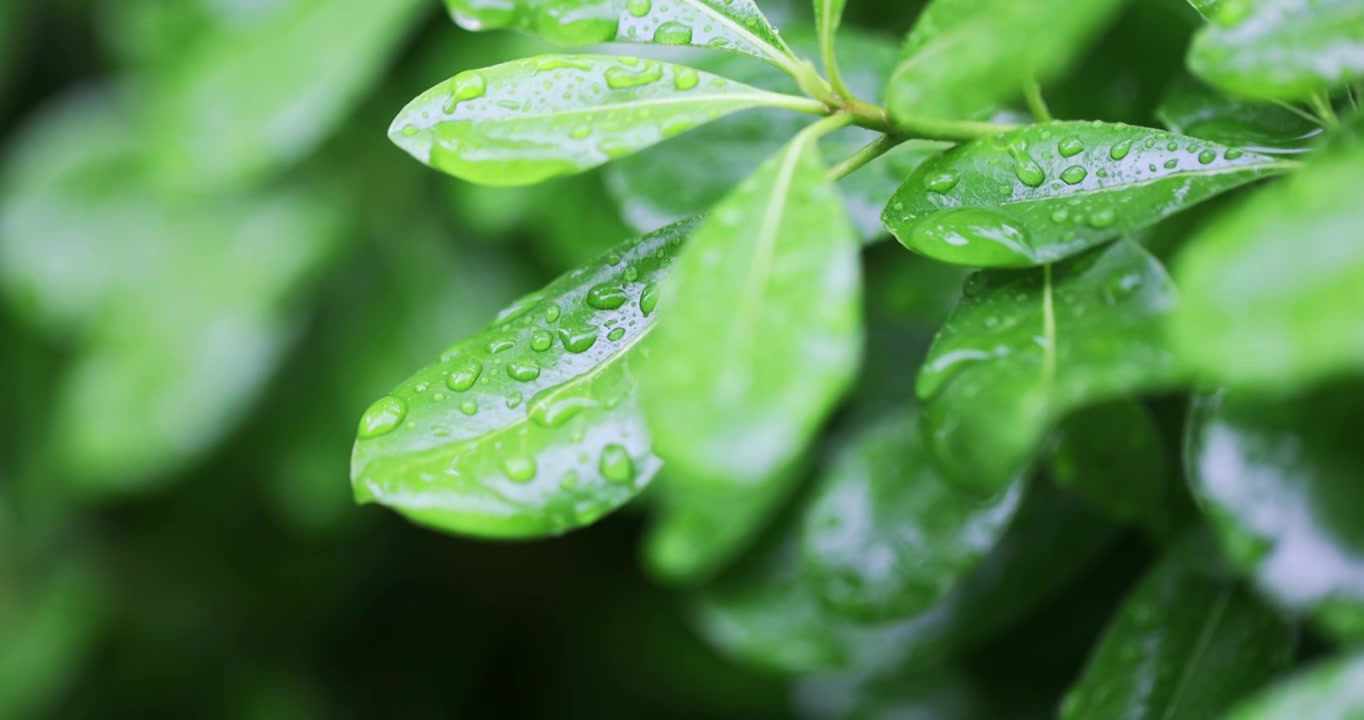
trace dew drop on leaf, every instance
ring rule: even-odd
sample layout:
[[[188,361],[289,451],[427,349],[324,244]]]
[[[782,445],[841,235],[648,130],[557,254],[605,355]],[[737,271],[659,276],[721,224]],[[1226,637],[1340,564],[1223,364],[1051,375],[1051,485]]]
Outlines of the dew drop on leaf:
[[[459,408],[462,413],[468,416],[476,414],[478,410],[478,406],[476,401],[472,399],[466,399],[460,403]]]
[[[508,375],[513,379],[522,382],[529,382],[538,378],[542,372],[540,368],[535,362],[516,362],[508,365],[507,370]]]
[[[619,308],[627,301],[628,297],[623,288],[609,284],[602,284],[593,287],[588,291],[587,302],[590,306],[599,310],[613,310]]]
[[[549,332],[542,330],[538,330],[532,333],[530,344],[531,348],[537,352],[543,352],[549,349],[553,343],[553,337]]]
[[[387,396],[373,403],[362,416],[357,433],[360,438],[366,439],[378,437],[386,434],[398,427],[406,417],[408,410],[406,402],[399,398],[391,396]]]
[[[950,172],[943,172],[932,176],[926,181],[926,187],[931,191],[938,193],[946,193],[953,189],[959,182],[959,177],[956,173]]]
[[[662,24],[655,30],[654,42],[666,45],[686,45],[691,43],[693,35],[692,29],[688,26],[679,22],[671,21]]]
[[[634,478],[634,469],[632,460],[625,448],[617,444],[610,444],[605,447],[600,458],[599,471],[609,481],[617,483],[628,483]]]
[[[529,457],[511,456],[503,459],[502,468],[508,478],[516,482],[528,482],[534,478],[537,470],[535,461]]]
[[[1124,140],[1113,145],[1110,149],[1110,157],[1114,160],[1121,160],[1127,157],[1131,150],[1132,144],[1132,140]]]
[[[640,300],[640,309],[643,315],[647,317],[653,312],[657,305],[659,299],[660,293],[658,285],[650,284],[644,288]]]
[[[674,86],[677,91],[685,91],[695,88],[699,82],[699,75],[697,71],[691,68],[683,66],[674,67]]]
[[[1083,152],[1084,148],[1083,142],[1078,137],[1069,137],[1058,143],[1058,151],[1062,157],[1069,158]]]
[[[643,17],[651,11],[652,7],[651,0],[628,0],[627,5],[627,10],[633,17]]]
[[[595,344],[598,334],[598,329],[594,326],[587,325],[579,327],[560,327],[559,332],[559,337],[566,350],[573,353],[582,353],[587,351]]]
[[[1088,171],[1083,167],[1076,164],[1065,169],[1061,174],[1061,178],[1067,185],[1075,185],[1081,183],[1088,175]]]
[[[483,371],[483,366],[481,362],[471,358],[461,360],[449,374],[446,381],[447,387],[457,392],[464,392],[471,388]]]

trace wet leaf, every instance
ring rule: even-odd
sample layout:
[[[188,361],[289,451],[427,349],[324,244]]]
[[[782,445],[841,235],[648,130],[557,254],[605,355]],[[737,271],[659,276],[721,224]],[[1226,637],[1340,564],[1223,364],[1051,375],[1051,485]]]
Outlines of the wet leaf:
[[[1364,639],[1364,527],[1357,520],[1364,489],[1358,481],[1363,457],[1355,429],[1364,401],[1364,387],[1356,380],[1343,385],[1327,386],[1300,398],[1279,401],[1244,399],[1229,393],[1205,397],[1197,403],[1190,423],[1188,455],[1191,486],[1231,559],[1250,576],[1262,591],[1286,608],[1313,616],[1327,631],[1346,640]]]
[[[1182,75],[1168,91],[1156,113],[1163,124],[1172,132],[1260,153],[1294,153],[1307,151],[1321,134],[1321,127],[1278,105],[1234,98],[1219,93],[1192,77]]]
[[[1122,0],[1087,0],[1081,4],[1070,0],[932,0],[911,31],[889,85],[889,109],[893,117],[966,118],[1017,97],[1030,77],[1047,80],[1064,72],[1123,5]]]
[[[1057,485],[1080,495],[1116,521],[1131,524],[1145,524],[1149,529],[1160,530],[1165,528],[1170,478],[1170,470],[1159,428],[1145,407],[1132,399],[1125,398],[1082,409],[1064,420],[1058,427],[1054,437],[1056,448],[1049,460],[1050,477]]]
[[[1205,538],[1194,534],[1170,549],[1127,598],[1100,641],[1082,677],[1067,695],[1061,716],[1065,720],[1201,720],[1220,716],[1233,704],[1291,665],[1296,645],[1296,631],[1252,593],[1218,571],[1216,557]]]
[[[1157,261],[1137,245],[1124,241],[1045,270],[980,272],[967,279],[962,300],[937,337],[916,383],[919,396],[926,400],[923,425],[929,447],[947,476],[969,488],[990,493],[1001,491],[1016,474],[1031,463],[1052,424],[1084,406],[1171,384],[1182,376],[1165,344],[1161,324],[1177,304],[1173,283]]]
[[[1254,2],[1219,2],[1211,23],[1196,36],[1189,53],[1189,68],[1198,76],[1225,91],[1237,95],[1289,101],[1302,100],[1324,90],[1364,78],[1364,6],[1356,0],[1258,0]]]
[[[578,46],[608,42],[651,43],[666,45],[688,45],[726,50],[758,58],[781,67],[795,65],[795,58],[753,0],[511,0],[494,4],[471,0],[445,0],[456,22],[467,30],[514,29],[535,33],[561,45]]]
[[[391,124],[390,139],[421,162],[462,179],[488,185],[507,186],[526,185],[587,170],[733,112],[756,107],[800,107],[814,102],[783,96],[678,65],[636,58],[588,55],[568,56],[551,55],[508,62],[485,69],[463,72],[413,100]]]
[[[1315,720],[1354,720],[1364,714],[1364,655],[1356,654],[1319,663],[1266,690],[1254,698],[1239,705],[1226,717],[1230,720],[1301,720],[1306,717]]]
[[[965,494],[940,477],[920,438],[916,412],[903,409],[869,427],[836,453],[820,479],[814,499],[803,518],[802,545],[811,583],[825,604],[840,614],[870,620],[902,618],[928,610],[991,550],[1017,510],[1023,483],[1017,478],[1006,492],[989,502]]]
[[[1218,9],[1219,5],[1223,4],[1224,0],[1189,0],[1190,5],[1196,9],[1199,13],[1208,18],[1212,18]]]
[[[629,242],[590,265],[561,277],[542,291],[514,303],[483,331],[450,347],[436,363],[422,370],[375,403],[361,420],[352,462],[352,481],[358,501],[380,503],[421,524],[447,531],[504,539],[553,535],[593,522],[628,501],[646,487],[660,467],[635,401],[634,348],[654,327],[657,291],[691,223],[682,223]]]
[[[1364,140],[1343,136],[1317,154],[1301,172],[1262,190],[1219,216],[1193,237],[1173,267],[1186,301],[1172,323],[1173,344],[1182,361],[1219,384],[1287,390],[1364,367],[1364,262],[1364,203],[1360,203],[1356,186],[1364,168]]]
[[[1204,141],[1138,127],[1097,123],[1064,122],[1038,125],[964,144],[924,162],[896,193],[884,212],[885,223],[905,247],[937,260],[975,267],[1026,267],[1054,262],[1160,220],[1215,195],[1283,170],[1281,161]]]

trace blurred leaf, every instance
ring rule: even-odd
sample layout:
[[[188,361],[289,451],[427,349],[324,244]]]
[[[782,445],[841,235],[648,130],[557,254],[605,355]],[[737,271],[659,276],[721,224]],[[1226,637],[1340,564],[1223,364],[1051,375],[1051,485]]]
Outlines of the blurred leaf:
[[[1121,7],[1124,0],[1087,0],[1081,4],[1068,0],[933,0],[921,15],[909,35],[889,85],[889,111],[898,118],[926,117],[965,118],[1017,98],[1026,82],[1034,78],[1043,81],[1062,74]]]
[[[1320,379],[1364,367],[1364,266],[1364,203],[1360,203],[1356,187],[1364,166],[1364,138],[1357,129],[1316,155],[1303,171],[1260,191],[1198,232],[1174,267],[1185,302],[1173,319],[1173,345],[1182,360],[1203,375],[1220,383],[1286,390],[1306,386]]]
[[[786,45],[753,0],[511,0],[494,4],[473,0],[445,0],[456,22],[467,30],[515,29],[535,33],[561,45],[576,46],[615,41],[695,46],[722,49],[762,59],[780,67],[790,67],[796,62]]]
[[[1354,430],[1364,406],[1364,387],[1356,381],[1344,385],[1324,387],[1302,398],[1274,402],[1221,393],[1198,400],[1191,418],[1187,452],[1191,486],[1232,561],[1249,574],[1262,591],[1286,608],[1313,615],[1327,631],[1345,640],[1364,640],[1364,526],[1357,521],[1364,502],[1364,487],[1359,482],[1359,469],[1364,458]]]
[[[793,698],[798,717],[811,720],[969,720],[986,717],[979,701],[980,691],[959,670],[906,673],[902,676],[871,679],[850,675],[816,675],[800,679],[794,687]]]
[[[1310,148],[1314,139],[1321,134],[1321,127],[1278,105],[1232,98],[1218,93],[1191,76],[1181,75],[1173,84],[1157,112],[1163,124],[1173,132],[1257,152],[1270,153],[1302,152]]]
[[[1189,68],[1197,75],[1225,91],[1237,95],[1289,101],[1301,100],[1329,88],[1364,78],[1364,6],[1356,0],[1239,0],[1219,2],[1212,16],[1213,21],[1197,35],[1189,52]]]
[[[1209,18],[1213,18],[1218,8],[1225,0],[1188,0],[1191,6],[1204,16]]]
[[[1071,122],[1037,125],[960,145],[926,161],[905,182],[885,209],[884,221],[905,247],[939,261],[975,267],[1029,267],[1057,261],[1157,221],[1194,204],[1280,170],[1278,160],[1187,138],[1133,126]]]
[[[633,349],[652,329],[659,283],[668,275],[668,263],[694,225],[686,222],[624,244],[602,259],[563,277],[541,291],[517,301],[483,331],[450,347],[437,363],[422,370],[370,407],[361,420],[351,468],[357,500],[385,504],[415,521],[447,531],[506,538],[552,535],[591,523],[631,499],[650,482],[660,466],[634,402]]]
[[[761,109],[709,124],[639,154],[614,162],[606,168],[608,188],[618,201],[627,222],[642,231],[708,211],[736,185],[810,122],[808,118],[794,113]],[[869,241],[885,235],[879,214],[887,199],[913,167],[946,145],[925,141],[910,141],[839,182],[848,211],[862,238]],[[850,29],[840,32],[841,43],[857,49],[843,61],[844,81],[862,98],[879,99],[883,81],[893,67],[897,48],[883,36]],[[695,58],[696,67],[751,85],[780,92],[799,92],[793,82],[781,72],[729,55],[709,55]],[[876,138],[876,133],[852,126],[821,139],[823,155],[835,161],[844,158]],[[797,25],[785,30],[783,36],[804,56],[818,55],[817,39],[810,27]]]
[[[291,0],[270,5],[270,11],[256,11],[218,20],[187,48],[177,46],[174,58],[156,68],[145,113],[154,161],[168,188],[187,187],[208,192],[250,184],[300,160],[332,132],[372,83],[382,77],[387,60],[424,8],[421,0]]]
[[[947,476],[968,487],[988,493],[997,492],[1033,460],[1052,424],[1079,408],[1141,391],[1170,385],[1181,377],[1162,335],[1162,322],[1178,302],[1172,282],[1156,259],[1130,241],[1124,241],[1043,270],[982,272],[968,278],[964,297],[938,335],[917,381],[918,396],[925,399],[923,427],[930,449]]]
[[[878,422],[835,453],[803,518],[802,546],[812,588],[829,608],[842,615],[874,621],[908,617],[928,610],[988,553],[1013,517],[1022,494],[1022,478],[1015,479],[1008,490],[989,502],[965,495],[940,477],[922,445],[915,411],[902,410]]]
[[[1268,689],[1249,701],[1240,704],[1227,716],[1229,720],[1300,720],[1304,718],[1315,720],[1354,720],[1364,715],[1364,655],[1355,654],[1321,662]]]
[[[89,569],[74,563],[65,563],[35,577],[31,585],[17,587],[0,576],[4,589],[0,596],[0,678],[0,717],[18,720],[44,717],[74,682],[97,640],[102,610],[95,581]]]
[[[1203,720],[1219,716],[1239,699],[1251,693],[1291,664],[1296,646],[1296,631],[1255,596],[1222,574],[1216,564],[1216,556],[1203,536],[1194,534],[1172,547],[1123,603],[1090,660],[1083,675],[1067,696],[1060,716],[1066,720]]]
[[[1064,420],[1053,435],[1057,449],[1049,460],[1050,476],[1057,485],[1081,496],[1115,520],[1129,524],[1144,523],[1149,529],[1160,531],[1166,529],[1170,482],[1170,469],[1158,427],[1149,412],[1138,402],[1125,398],[1082,409]]]

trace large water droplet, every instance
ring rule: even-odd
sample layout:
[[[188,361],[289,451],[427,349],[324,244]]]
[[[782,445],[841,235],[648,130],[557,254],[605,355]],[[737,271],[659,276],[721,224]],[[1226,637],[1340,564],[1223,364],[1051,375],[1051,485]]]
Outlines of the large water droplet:
[[[640,299],[640,310],[645,317],[649,316],[655,309],[658,303],[660,295],[660,291],[658,285],[650,284],[643,289]]]
[[[1084,151],[1084,143],[1077,137],[1069,137],[1058,143],[1058,151],[1062,156],[1067,158],[1072,157]]]
[[[608,340],[613,342],[618,341],[625,335],[626,331],[624,328],[618,327],[610,331],[607,336]]]
[[[1205,165],[1214,162],[1217,158],[1216,152],[1212,150],[1204,150],[1198,154],[1198,159],[1200,163]]]
[[[460,103],[483,97],[486,93],[487,83],[485,78],[476,71],[469,71],[458,74],[449,81],[450,97],[443,109],[446,114],[453,114]]]
[[[468,416],[475,415],[478,411],[478,405],[476,401],[472,399],[465,399],[460,403],[459,408],[462,413]]]
[[[627,10],[633,17],[643,17],[651,11],[652,7],[651,0],[628,0],[627,5]]]
[[[541,330],[537,330],[531,335],[530,345],[532,349],[537,352],[542,352],[547,350],[553,345],[553,336],[547,331]]]
[[[556,305],[550,305],[545,311],[544,317],[547,323],[553,323],[557,321],[561,314],[560,308]]]
[[[1030,187],[1039,187],[1045,182],[1046,176],[1039,164],[1028,154],[1026,143],[1017,142],[1010,146],[1009,151],[1014,159],[1014,171],[1019,181]]]
[[[935,174],[930,176],[926,182],[926,186],[929,190],[940,194],[949,192],[959,183],[959,174],[950,171]]]
[[[520,456],[511,456],[503,459],[502,468],[508,478],[516,482],[529,482],[536,476],[537,468],[533,458]]]
[[[691,43],[694,34],[690,26],[675,21],[663,22],[656,30],[653,39],[655,43],[667,45],[686,45]]]
[[[478,379],[484,367],[480,361],[470,358],[466,358],[458,363],[447,377],[446,384],[452,391],[463,392],[471,388]]]
[[[985,294],[989,287],[989,277],[987,273],[983,271],[975,271],[966,276],[963,282],[962,289],[963,294],[969,298],[977,298]]]
[[[593,287],[588,291],[587,302],[590,306],[599,310],[611,310],[619,308],[628,300],[628,296],[622,287],[610,284],[601,284]]]
[[[406,402],[399,398],[392,396],[387,396],[377,401],[366,410],[361,419],[357,433],[358,437],[365,439],[375,438],[389,433],[399,426],[406,417],[408,410]]]
[[[645,61],[638,67],[631,67],[625,64],[613,65],[605,70],[605,79],[608,87],[619,90],[646,85],[656,82],[662,77],[662,65],[653,61]]]
[[[603,450],[599,464],[599,470],[604,478],[615,483],[628,483],[634,478],[634,468],[632,460],[624,447],[616,444],[609,444]]]
[[[593,346],[597,340],[598,330],[595,326],[585,325],[578,327],[560,327],[559,332],[560,340],[567,351],[574,353],[584,353]]]
[[[1113,226],[1117,221],[1117,216],[1115,211],[1110,209],[1103,209],[1092,214],[1089,219],[1090,226],[1096,229],[1105,229]]]
[[[683,91],[689,90],[695,88],[699,82],[699,75],[697,71],[691,68],[683,66],[678,66],[673,69],[674,77],[674,85],[676,90]]]
[[[1224,155],[1225,159],[1230,160],[1234,160],[1238,159],[1242,157],[1244,153],[1242,151],[1235,149],[1228,149]]]
[[[591,398],[563,393],[561,388],[550,388],[532,397],[527,407],[528,416],[535,422],[546,427],[556,427],[562,425],[576,415],[597,405],[596,401]]]
[[[535,363],[531,361],[524,362],[515,362],[508,365],[507,370],[508,375],[513,379],[522,382],[529,382],[538,378],[541,373],[540,367]]]
[[[937,214],[915,225],[905,243],[910,247],[932,257],[959,264],[983,266],[1019,266],[1032,264],[1032,252],[1028,245],[1028,234],[1022,225],[1008,216],[984,208],[958,208]]]
[[[1061,174],[1061,178],[1067,185],[1076,185],[1083,181],[1088,175],[1088,171],[1083,167],[1076,164],[1065,169]]]
[[[1132,147],[1132,140],[1124,140],[1113,145],[1110,150],[1110,157],[1114,160],[1122,160],[1128,156]]]

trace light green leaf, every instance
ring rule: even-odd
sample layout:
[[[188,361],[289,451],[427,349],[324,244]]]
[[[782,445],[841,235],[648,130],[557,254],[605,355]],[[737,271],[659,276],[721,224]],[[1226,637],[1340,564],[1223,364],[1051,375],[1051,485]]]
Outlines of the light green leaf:
[[[1173,83],[1156,113],[1165,126],[1173,132],[1261,153],[1304,152],[1322,132],[1321,127],[1279,105],[1232,98],[1217,92],[1190,76],[1182,75]]]
[[[797,61],[753,0],[511,0],[489,4],[480,0],[445,0],[456,22],[467,30],[514,29],[535,33],[561,45],[578,46],[609,42],[652,43],[664,45],[686,45],[722,49],[755,57],[784,68],[793,67]]]
[[[1173,268],[1186,302],[1173,320],[1173,345],[1182,361],[1217,383],[1282,390],[1304,387],[1320,379],[1364,368],[1364,257],[1364,203],[1359,202],[1358,183],[1364,168],[1364,139],[1345,137],[1316,155],[1302,171],[1257,193],[1216,219],[1194,237]]]
[[[871,621],[906,617],[928,610],[966,573],[975,567],[997,542],[1017,509],[1022,493],[1021,477],[996,499],[987,502],[966,495],[939,476],[920,439],[916,412],[902,409],[867,429],[835,453],[803,518],[802,545],[811,583],[826,605],[840,614]]]
[[[383,76],[386,63],[420,15],[424,3],[419,0],[296,0],[272,4],[270,10],[236,15],[235,22],[222,18],[187,47],[176,47],[174,59],[157,65],[145,116],[155,164],[165,186],[214,192],[247,185],[301,159],[329,136],[373,82]]]
[[[1356,720],[1364,715],[1364,654],[1355,654],[1320,663],[1263,692],[1254,698],[1239,705],[1227,716],[1228,720],[1302,720],[1307,717],[1316,720]]]
[[[1364,493],[1358,477],[1364,458],[1356,433],[1360,408],[1364,406],[1364,386],[1355,380],[1343,385],[1326,386],[1304,397],[1279,402],[1241,398],[1233,394],[1217,394],[1198,401],[1191,419],[1187,453],[1191,486],[1232,560],[1250,575],[1261,590],[1285,608],[1312,615],[1329,632],[1346,640],[1364,640],[1364,533],[1357,517]]]
[[[0,686],[0,716],[8,718],[29,718],[50,717],[79,677],[82,665],[98,646],[100,624],[108,598],[88,566],[68,559],[58,566],[33,578],[26,586],[10,577],[0,576],[0,586],[5,590],[0,602],[0,671],[6,679]]]
[[[1195,74],[1223,90],[1238,95],[1289,101],[1305,99],[1320,91],[1364,78],[1364,4],[1351,0],[1250,0],[1219,3],[1212,22],[1196,36],[1189,53],[1189,67]]]
[[[847,0],[813,0],[816,25],[821,38],[832,37],[838,32]]]
[[[1191,6],[1204,16],[1208,18],[1213,18],[1218,9],[1219,5],[1223,4],[1224,0],[1188,0]]]
[[[1291,665],[1296,645],[1296,631],[1254,595],[1218,571],[1215,553],[1202,535],[1193,535],[1171,548],[1126,599],[1095,650],[1082,677],[1067,695],[1061,715],[1064,720],[1204,720],[1220,716],[1233,704]]]
[[[446,531],[505,538],[551,535],[586,525],[624,504],[647,486],[660,466],[634,399],[633,349],[653,329],[659,286],[692,223],[682,223],[633,241],[510,306],[485,330],[449,348],[436,364],[426,367],[373,405],[361,420],[352,463],[352,480],[358,501],[384,504],[414,521]]]
[[[1125,241],[1043,270],[980,272],[967,280],[964,297],[940,332],[918,377],[917,393],[926,400],[923,425],[931,449],[947,476],[969,487],[992,493],[1003,489],[1020,470],[1031,463],[1052,424],[1081,407],[1173,383],[1182,376],[1164,342],[1162,323],[1176,305],[1175,287],[1157,260],[1136,245]]]
[[[926,161],[907,179],[886,208],[883,220],[904,246],[942,262],[979,267],[1029,267],[1059,260],[1156,222],[1198,202],[1282,170],[1281,161],[1211,143],[1144,128],[1097,123],[1067,122],[1038,125],[967,143]]]
[[[1116,521],[1132,524],[1143,523],[1150,529],[1161,531],[1168,525],[1170,470],[1159,428],[1144,406],[1128,397],[1082,409],[1064,420],[1058,427],[1054,437],[1056,449],[1049,459],[1050,478],[1059,486],[1080,495]]]
[[[1124,0],[1029,0],[935,0],[925,9],[909,35],[899,63],[889,83],[889,110],[895,118],[927,117],[964,118],[992,108],[1019,95],[1025,82],[1033,78],[1044,81],[1063,73],[1122,6]]]
[[[512,61],[481,70],[466,71],[419,96],[401,112],[390,127],[390,139],[420,161],[462,179],[489,185],[526,185],[590,169],[736,111],[762,106],[810,109],[818,103],[758,89],[686,67],[637,58],[588,55],[550,56]]]

